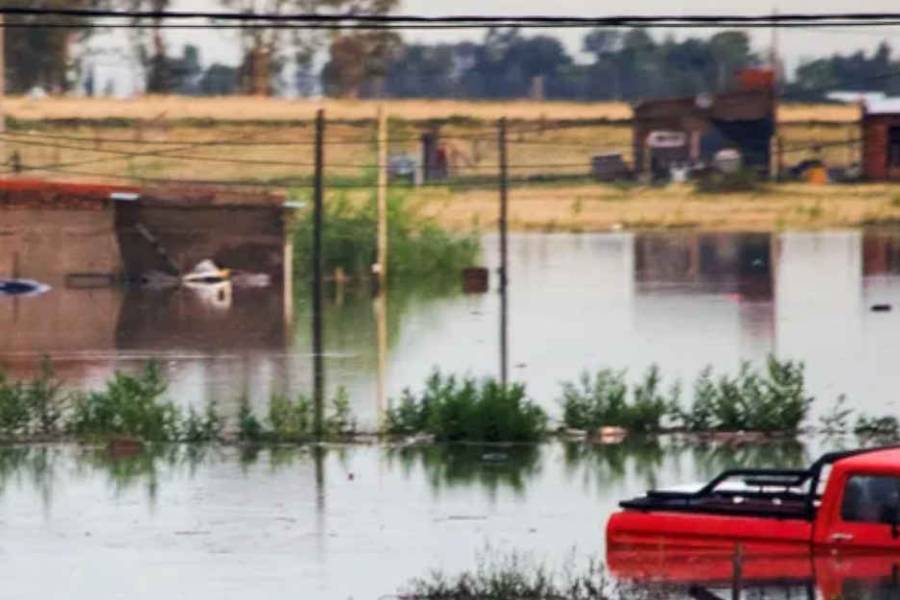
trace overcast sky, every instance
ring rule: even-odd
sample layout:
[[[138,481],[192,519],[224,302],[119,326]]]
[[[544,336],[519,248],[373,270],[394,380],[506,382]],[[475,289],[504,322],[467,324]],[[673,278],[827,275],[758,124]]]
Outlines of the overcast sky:
[[[431,16],[444,15],[564,15],[593,16],[657,14],[769,14],[776,9],[779,13],[802,12],[872,12],[900,10],[898,0],[861,0],[855,3],[839,0],[779,0],[766,4],[751,0],[683,0],[679,2],[668,0],[629,0],[625,2],[601,2],[596,0],[454,0],[448,3],[436,0],[402,0],[401,13]],[[861,49],[871,51],[883,38],[893,43],[900,57],[900,27],[861,30],[835,29],[809,31],[799,30],[780,31],[779,39],[782,57],[790,71],[802,60],[832,53]],[[235,65],[239,59],[233,31],[171,31],[168,36],[176,54],[185,42],[201,45],[204,64],[219,62]],[[481,39],[483,31],[414,31],[404,33],[404,39],[427,42]],[[218,0],[175,0],[173,8],[177,10],[221,10]],[[563,39],[570,51],[578,57],[584,32],[579,30],[562,30],[553,33]],[[765,50],[771,45],[772,33],[765,30],[751,31],[756,50]],[[710,35],[706,30],[677,30],[676,37]],[[94,42],[106,47],[123,46],[122,39],[117,37]],[[660,37],[672,31],[656,33]],[[553,30],[541,30],[545,35]]]

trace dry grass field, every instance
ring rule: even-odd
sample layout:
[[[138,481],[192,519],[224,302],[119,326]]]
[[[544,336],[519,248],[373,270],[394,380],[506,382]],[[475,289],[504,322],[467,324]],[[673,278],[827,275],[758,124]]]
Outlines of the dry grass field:
[[[15,120],[6,134],[0,134],[0,169],[8,174],[15,154],[26,177],[117,182],[212,181],[294,188],[301,198],[310,192],[303,180],[311,176],[313,164],[313,118],[319,102],[240,98],[195,99],[151,97],[137,100],[36,99],[8,98],[2,106]],[[503,114],[513,119],[509,135],[511,172],[514,179],[559,175],[587,176],[593,154],[619,151],[627,162],[631,160],[630,110],[626,105],[516,102],[392,101],[386,104],[390,116],[390,152],[419,156],[418,139],[429,119],[449,119],[442,129],[454,177],[485,177],[480,189],[423,188],[409,194],[429,214],[453,229],[493,228],[497,212],[494,178],[498,161],[495,120]],[[683,227],[753,230],[842,226],[900,219],[900,187],[778,185],[758,194],[697,195],[689,185],[652,188],[538,182],[513,188],[511,222],[515,229],[575,231]],[[349,195],[361,202],[370,199],[375,160],[374,102],[329,100],[324,103],[329,119],[326,138],[326,172],[330,195]],[[779,128],[787,166],[817,156],[833,167],[858,162],[860,147],[846,142],[860,138],[857,109],[851,107],[782,105]],[[286,179],[302,180],[287,187]]]
[[[318,109],[325,108],[329,119],[351,121],[373,119],[379,105],[378,101],[329,99],[323,100],[241,97],[191,98],[171,96],[149,96],[132,99],[50,97],[44,98],[10,97],[3,100],[2,105],[6,114],[17,119],[34,121],[79,119],[100,121],[113,119],[153,121],[194,120],[230,121],[300,121],[312,119]],[[409,121],[421,121],[435,119],[456,119],[482,121],[494,121],[503,116],[516,121],[628,121],[633,113],[627,103],[539,102],[525,100],[503,101],[423,100],[389,100],[383,104],[393,117]],[[838,123],[851,123],[859,120],[859,108],[851,106],[783,104],[779,110],[779,121],[783,123],[817,122]]]
[[[522,231],[563,231],[574,232],[663,229],[690,229],[720,231],[745,231],[802,230],[900,223],[900,186],[881,185],[819,186],[804,184],[784,184],[756,193],[710,195],[696,194],[691,186],[674,185],[663,188],[638,187],[625,189],[599,185],[514,189],[511,195],[510,224],[512,229]],[[417,193],[413,198],[421,211],[449,228],[457,230],[492,230],[497,226],[498,202],[496,191],[451,192],[430,190]]]

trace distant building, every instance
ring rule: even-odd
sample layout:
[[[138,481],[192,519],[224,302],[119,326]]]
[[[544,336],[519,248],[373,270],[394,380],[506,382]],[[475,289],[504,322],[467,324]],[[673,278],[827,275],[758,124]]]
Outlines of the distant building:
[[[863,174],[865,179],[873,181],[900,181],[900,98],[886,98],[877,100],[871,100],[863,104],[862,132],[863,148]]]
[[[739,90],[713,95],[646,101],[635,106],[634,141],[635,171],[639,173],[665,174],[674,166],[707,166],[712,164],[716,154],[722,150],[738,150],[745,166],[767,176],[770,170],[771,156],[771,140],[775,133],[775,97],[772,72],[755,70],[742,73],[739,77],[741,84]]]

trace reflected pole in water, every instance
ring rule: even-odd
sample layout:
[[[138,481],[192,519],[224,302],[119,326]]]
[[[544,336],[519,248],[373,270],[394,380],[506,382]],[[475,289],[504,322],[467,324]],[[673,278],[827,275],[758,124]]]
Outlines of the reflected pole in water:
[[[389,408],[386,393],[386,358],[388,349],[387,316],[387,290],[382,290],[375,298],[373,302],[373,308],[376,326],[377,348],[377,412],[379,419],[384,419]]]
[[[500,289],[500,365],[501,383],[505,386],[508,382],[508,250],[507,243],[508,221],[508,167],[507,144],[507,118],[501,118],[499,122],[499,132],[498,136],[500,169],[499,176],[500,204],[499,224],[500,246],[500,265],[499,269]]]
[[[318,439],[323,433],[324,389],[325,380],[323,358],[323,332],[322,313],[323,297],[322,284],[323,272],[322,239],[324,200],[324,142],[325,124],[324,109],[317,112],[316,125],[314,191],[314,222],[312,260],[313,289],[312,308],[312,329],[314,424],[314,433]]]

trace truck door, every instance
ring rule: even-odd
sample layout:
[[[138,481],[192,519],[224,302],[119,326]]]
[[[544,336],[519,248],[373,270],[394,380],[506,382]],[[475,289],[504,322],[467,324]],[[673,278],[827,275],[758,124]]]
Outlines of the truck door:
[[[837,513],[830,528],[826,542],[831,546],[837,548],[844,547],[855,549],[900,549],[900,477],[884,475],[856,473],[849,476],[845,483]]]

